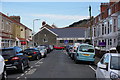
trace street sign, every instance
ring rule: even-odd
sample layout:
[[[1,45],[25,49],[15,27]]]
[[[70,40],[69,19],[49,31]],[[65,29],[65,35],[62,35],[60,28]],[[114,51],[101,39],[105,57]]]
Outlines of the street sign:
[[[99,42],[99,46],[102,46],[100,47],[105,46],[106,46],[106,43],[104,42]]]
[[[68,44],[69,41],[68,40],[64,40],[64,44]]]

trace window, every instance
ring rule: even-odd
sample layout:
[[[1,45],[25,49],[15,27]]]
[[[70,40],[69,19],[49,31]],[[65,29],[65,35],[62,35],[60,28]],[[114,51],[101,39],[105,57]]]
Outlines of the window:
[[[44,34],[45,37],[48,35]]]
[[[101,62],[100,60],[101,64],[104,64],[109,63],[109,55],[104,55],[101,60]]]
[[[120,32],[120,14],[118,17],[118,29]]]
[[[60,40],[60,43],[64,43],[64,40]]]
[[[110,32],[112,32],[112,20],[111,18],[109,26]]]
[[[102,35],[104,35],[104,24],[102,24]]]
[[[77,40],[78,43],[81,43],[83,41],[81,40]]]
[[[109,16],[111,13],[111,9],[109,9],[108,12]]]
[[[43,39],[43,42],[48,42],[48,40],[47,39]]]
[[[73,43],[73,40],[69,40],[69,43]]]
[[[23,29],[20,30],[23,31]]]
[[[110,45],[112,45],[112,39],[110,39]]]
[[[110,31],[109,30],[109,21],[108,24],[108,35]]]

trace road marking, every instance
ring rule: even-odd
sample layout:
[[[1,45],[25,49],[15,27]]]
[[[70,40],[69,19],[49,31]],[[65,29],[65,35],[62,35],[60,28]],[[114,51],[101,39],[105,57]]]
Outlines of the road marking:
[[[20,79],[20,77],[15,78],[18,79]]]
[[[21,74],[21,76],[24,76],[24,74]]]
[[[27,77],[24,78],[27,79]]]
[[[30,69],[31,68],[27,69],[30,70]]]
[[[27,71],[24,72],[27,73]]]
[[[34,64],[37,64],[45,58],[43,58],[41,59]]]
[[[31,74],[33,74],[36,70],[37,69],[32,69],[27,73],[26,74],[26,75]]]
[[[35,65],[37,67],[41,65]]]
[[[90,64],[89,66],[95,73],[96,71]]]
[[[33,66],[29,67],[32,68],[33,68]]]

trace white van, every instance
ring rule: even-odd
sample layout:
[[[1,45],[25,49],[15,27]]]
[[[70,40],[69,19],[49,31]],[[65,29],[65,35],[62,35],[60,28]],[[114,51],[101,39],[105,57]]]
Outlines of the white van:
[[[1,80],[5,80],[7,77],[5,68],[5,64],[4,59],[1,55],[0,53],[0,80],[3,79]]]
[[[97,80],[120,80],[120,53],[106,53],[101,59],[98,63],[97,66],[96,72],[96,76]]]

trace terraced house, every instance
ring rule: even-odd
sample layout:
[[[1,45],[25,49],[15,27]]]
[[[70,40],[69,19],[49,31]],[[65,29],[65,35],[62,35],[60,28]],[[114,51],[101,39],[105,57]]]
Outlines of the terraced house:
[[[24,49],[32,45],[30,44],[28,43],[31,43],[32,37],[31,39],[32,32],[33,31],[21,23],[20,22],[20,16],[9,16],[11,17],[4,15],[6,14],[0,13],[0,20],[1,18],[0,25],[0,29],[1,27],[0,32],[0,48],[2,48],[16,46],[22,47]]]
[[[108,50],[113,47],[116,47],[119,43],[120,45],[120,32],[119,34],[120,30],[120,0],[110,0],[110,2],[108,3],[101,3],[101,13],[92,20],[91,22],[89,21],[87,26],[88,26],[87,30],[86,31],[86,37],[88,38],[91,36],[89,35],[90,29],[90,24],[92,21],[92,27],[91,25],[92,29],[92,33],[93,31],[92,35],[92,39],[93,43],[95,46],[100,46],[98,45],[102,42],[105,43],[105,49]]]

